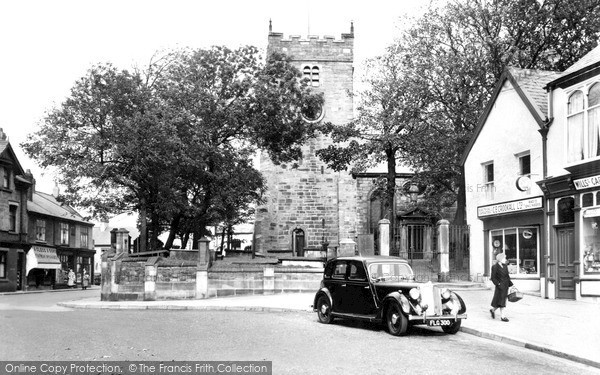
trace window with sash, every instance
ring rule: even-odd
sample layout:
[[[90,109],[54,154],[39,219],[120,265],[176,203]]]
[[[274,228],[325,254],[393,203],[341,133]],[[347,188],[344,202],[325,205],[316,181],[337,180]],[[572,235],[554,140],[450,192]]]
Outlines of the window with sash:
[[[588,159],[592,159],[600,156],[600,146],[599,142],[600,136],[600,83],[594,83],[585,93],[581,90],[574,91],[569,97],[567,105],[567,159],[568,163],[574,163]]]

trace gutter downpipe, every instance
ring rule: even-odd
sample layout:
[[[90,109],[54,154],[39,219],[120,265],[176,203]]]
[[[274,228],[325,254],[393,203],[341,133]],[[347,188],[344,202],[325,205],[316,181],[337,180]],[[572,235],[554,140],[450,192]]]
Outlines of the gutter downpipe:
[[[549,130],[554,118],[553,113],[553,88],[547,86],[548,94],[548,115],[539,131],[542,137],[543,177],[542,175],[544,181],[547,177],[548,170],[547,163],[548,165],[547,156],[547,137]],[[548,213],[548,202],[546,198],[546,203],[544,206],[544,222],[546,227],[545,232],[545,242],[548,246],[545,246],[544,267],[546,271],[544,281],[544,289],[545,295],[541,297],[548,299],[548,289],[549,285],[548,278],[549,273],[548,262],[550,255],[550,251],[549,247],[550,243],[549,239],[550,233],[550,225]]]

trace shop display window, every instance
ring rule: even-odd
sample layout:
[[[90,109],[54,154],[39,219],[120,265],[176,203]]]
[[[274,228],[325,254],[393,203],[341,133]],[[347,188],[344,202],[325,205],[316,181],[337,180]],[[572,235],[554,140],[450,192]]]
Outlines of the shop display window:
[[[504,252],[508,261],[508,265],[509,273],[515,275],[537,274],[539,269],[538,264],[539,242],[538,227],[519,227],[517,228],[510,228],[491,231],[491,243],[493,251],[493,258],[495,261],[495,256],[499,253]]]
[[[600,217],[585,217],[585,212],[582,222],[583,244],[583,267],[585,273],[600,273]]]

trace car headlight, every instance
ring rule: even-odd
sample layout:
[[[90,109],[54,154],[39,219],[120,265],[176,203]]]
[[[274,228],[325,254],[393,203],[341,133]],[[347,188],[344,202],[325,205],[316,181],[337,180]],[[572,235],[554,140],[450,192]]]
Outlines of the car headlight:
[[[413,288],[409,291],[409,295],[411,299],[416,300],[420,297],[420,293],[419,289],[415,288]]]
[[[445,308],[449,310],[452,315],[457,315],[459,312],[461,308],[461,304],[459,300],[453,295],[451,293],[450,299],[446,302],[445,303]]]
[[[451,293],[449,289],[445,288],[441,290],[441,298],[444,300],[449,300],[451,297]]]

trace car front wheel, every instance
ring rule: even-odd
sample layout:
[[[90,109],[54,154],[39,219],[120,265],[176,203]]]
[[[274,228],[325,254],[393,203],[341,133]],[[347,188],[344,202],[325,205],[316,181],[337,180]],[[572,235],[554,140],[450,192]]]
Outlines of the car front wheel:
[[[329,300],[327,296],[323,295],[318,298],[317,305],[317,312],[318,318],[321,323],[328,324],[332,322],[333,318],[331,314],[331,305]]]
[[[442,329],[445,333],[450,334],[455,334],[460,330],[461,324],[461,320],[456,320],[455,322],[450,325],[446,326],[442,326]]]
[[[386,311],[386,322],[389,333],[395,336],[400,336],[406,334],[408,326],[408,319],[403,313],[399,304],[395,302],[392,302]]]

